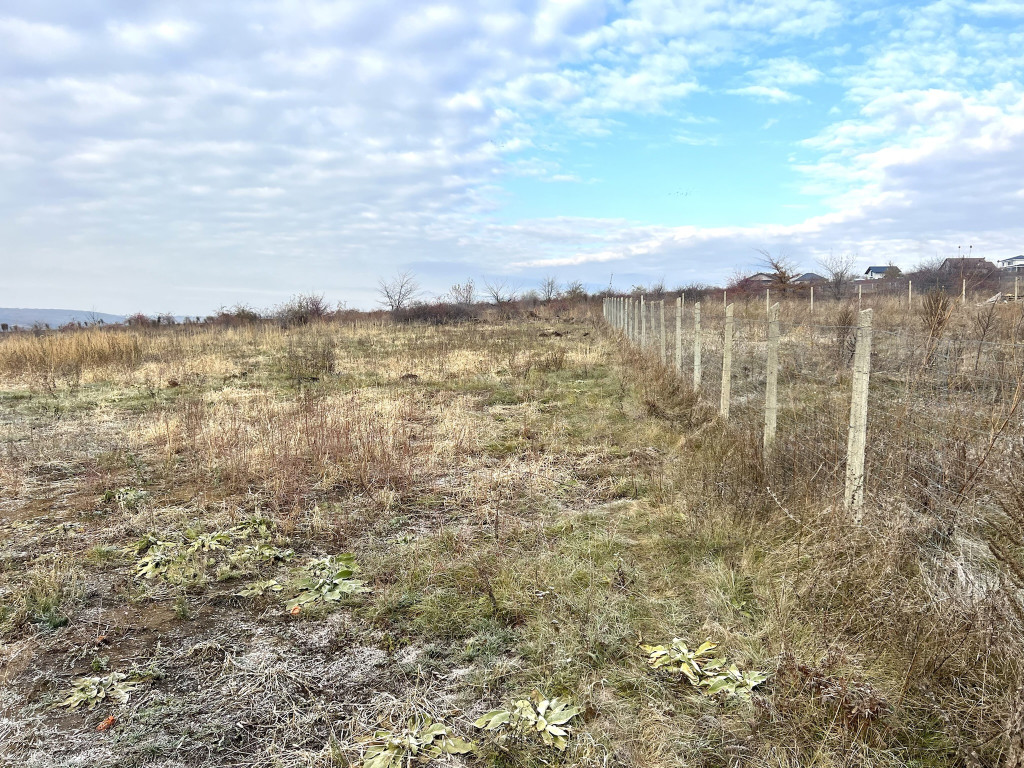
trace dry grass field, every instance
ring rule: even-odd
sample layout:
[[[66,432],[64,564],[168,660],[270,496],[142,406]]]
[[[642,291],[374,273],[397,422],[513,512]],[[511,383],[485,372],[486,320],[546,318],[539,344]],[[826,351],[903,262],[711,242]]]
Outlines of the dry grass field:
[[[1024,486],[1008,478],[954,522],[932,513],[869,514],[864,527],[853,527],[836,501],[835,470],[817,475],[801,467],[834,424],[825,419],[783,440],[778,457],[763,459],[753,420],[717,420],[717,389],[702,394],[598,323],[593,305],[554,317],[492,318],[447,327],[350,323],[86,330],[0,337],[0,763],[27,766],[401,766],[423,764],[478,766],[992,766],[1012,763],[1024,737],[1020,657]],[[984,567],[994,586],[968,598],[949,588],[937,597],[934,562],[950,571]],[[675,637],[688,644],[678,661],[694,678],[649,664],[650,646],[670,645]],[[840,389],[841,376],[801,395],[810,411]],[[995,322],[1009,344],[1019,338],[1019,311],[1010,307]],[[839,306],[820,310],[821,327],[847,327]],[[552,705],[523,704],[535,690]]]

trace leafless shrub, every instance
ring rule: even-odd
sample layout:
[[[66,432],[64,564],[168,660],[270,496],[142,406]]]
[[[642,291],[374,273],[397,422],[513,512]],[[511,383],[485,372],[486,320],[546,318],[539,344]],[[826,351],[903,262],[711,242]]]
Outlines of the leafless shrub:
[[[288,325],[304,325],[325,319],[330,314],[330,307],[323,294],[314,294],[298,294],[276,308],[274,315],[281,322]]]
[[[800,273],[796,262],[784,252],[773,254],[768,249],[756,249],[761,256],[760,264],[772,276],[774,285],[783,288],[789,286]]]
[[[842,299],[845,295],[853,277],[853,269],[856,259],[854,254],[847,253],[841,254],[831,253],[826,257],[822,258],[818,262],[823,271],[828,291],[832,298],[836,300]]]
[[[456,304],[467,306],[472,305],[476,300],[476,287],[474,281],[470,278],[463,283],[453,285],[449,290],[448,294],[451,301]]]
[[[514,289],[509,286],[507,280],[497,279],[485,280],[485,295],[496,305],[502,305],[515,300],[516,293]]]
[[[411,272],[403,271],[388,279],[381,278],[378,283],[378,292],[381,296],[380,304],[393,312],[407,308],[420,292],[420,286],[418,281]]]
[[[560,287],[557,278],[553,276],[547,276],[542,281],[538,292],[540,300],[545,302],[549,302],[558,297],[560,293]]]

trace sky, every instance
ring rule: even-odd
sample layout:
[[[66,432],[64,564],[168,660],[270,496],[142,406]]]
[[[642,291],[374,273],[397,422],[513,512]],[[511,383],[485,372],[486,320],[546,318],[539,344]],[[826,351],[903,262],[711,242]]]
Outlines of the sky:
[[[785,256],[809,271],[830,254],[854,254],[858,267],[892,262],[905,268],[964,249],[993,260],[1024,253],[1024,0],[947,0],[893,4],[823,0],[574,0],[419,2],[295,0],[222,0],[208,3],[144,0],[8,0],[0,5],[0,305],[199,315],[237,303],[266,308],[308,291],[359,309],[376,305],[378,281],[406,271],[415,275],[428,299],[467,279],[528,290],[548,276],[597,288],[720,282],[758,269],[759,249]]]

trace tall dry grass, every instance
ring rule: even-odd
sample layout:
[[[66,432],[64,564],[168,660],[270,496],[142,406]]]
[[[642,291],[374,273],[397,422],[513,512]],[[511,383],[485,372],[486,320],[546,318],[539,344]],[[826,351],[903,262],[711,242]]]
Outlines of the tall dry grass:
[[[371,401],[355,395],[327,395],[306,391],[295,400],[282,401],[263,392],[211,399],[187,398],[179,402],[143,434],[159,446],[178,481],[187,479],[197,486],[212,484],[222,493],[242,493],[255,488],[285,509],[294,508],[329,491],[373,494],[382,490],[408,496],[422,480],[434,476],[437,462],[444,458],[433,443],[418,406],[409,399],[384,397]]]

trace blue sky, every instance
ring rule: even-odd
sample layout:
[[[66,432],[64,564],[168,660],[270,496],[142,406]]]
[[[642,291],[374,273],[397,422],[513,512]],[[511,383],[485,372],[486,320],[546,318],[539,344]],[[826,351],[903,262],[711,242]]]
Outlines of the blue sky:
[[[894,262],[906,266],[971,245],[992,260],[1024,252],[1024,1],[893,4],[799,0],[766,2],[567,0],[393,3],[253,0],[210,3],[14,0],[0,9],[0,305],[196,314],[239,302],[268,307],[297,292],[316,291],[355,307],[374,306],[377,280],[404,269],[414,271],[430,296],[466,279],[498,278],[526,290],[548,275],[596,286],[721,281],[757,267],[757,248],[786,253],[808,270],[829,253],[856,253],[859,265]]]

